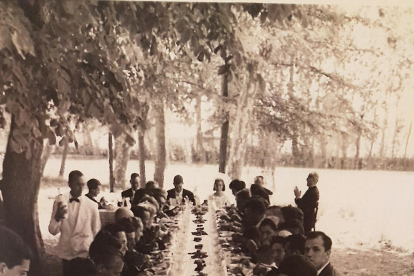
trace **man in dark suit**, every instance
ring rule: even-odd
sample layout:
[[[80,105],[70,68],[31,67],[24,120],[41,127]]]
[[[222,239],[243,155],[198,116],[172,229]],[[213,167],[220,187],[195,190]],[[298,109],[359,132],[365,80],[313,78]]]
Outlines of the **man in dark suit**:
[[[318,231],[308,233],[308,235],[305,244],[305,251],[304,249],[305,256],[315,267],[317,271],[317,276],[340,276],[341,274],[330,264],[329,259],[331,254],[332,240],[325,233]]]
[[[268,189],[264,187],[264,177],[262,176],[256,176],[254,180],[254,184],[256,184],[260,186],[265,190],[268,195],[273,195],[273,192]]]
[[[303,211],[304,219],[304,231],[306,236],[311,230],[315,228],[316,218],[318,207],[319,195],[319,191],[316,185],[319,178],[318,174],[315,172],[309,174],[307,178],[307,185],[309,188],[301,199],[301,192],[296,185],[294,190],[295,198],[295,202],[299,208]]]
[[[167,202],[171,199],[176,199],[178,204],[184,203],[185,202],[185,198],[188,198],[195,206],[195,200],[194,195],[191,191],[184,189],[183,188],[183,177],[180,175],[176,175],[174,178],[173,183],[175,187],[174,189],[168,190],[167,195]]]
[[[134,199],[135,192],[139,189],[140,185],[139,173],[133,173],[132,172],[130,181],[131,187],[131,188],[126,190],[121,193],[122,198],[129,198],[129,199],[132,204],[132,200]]]

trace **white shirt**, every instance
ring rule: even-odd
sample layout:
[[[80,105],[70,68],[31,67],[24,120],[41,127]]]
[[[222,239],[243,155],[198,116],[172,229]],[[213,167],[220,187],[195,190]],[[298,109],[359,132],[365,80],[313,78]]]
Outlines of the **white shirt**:
[[[61,232],[58,245],[55,247],[57,256],[63,259],[70,260],[78,257],[87,258],[88,256],[89,247],[101,226],[100,217],[97,204],[84,196],[79,196],[79,202],[74,201],[70,203],[69,200],[72,196],[68,193],[63,195],[59,195],[56,199],[53,206],[53,210],[49,227],[49,231],[53,236]],[[62,204],[67,206],[67,218],[62,219],[58,222],[54,218],[58,206],[58,202],[62,202]]]
[[[177,192],[175,189],[176,201],[178,205],[182,204],[183,196],[183,190],[180,191],[182,192]]]
[[[322,271],[329,263],[329,260],[322,268],[317,271],[317,275],[319,275]]]

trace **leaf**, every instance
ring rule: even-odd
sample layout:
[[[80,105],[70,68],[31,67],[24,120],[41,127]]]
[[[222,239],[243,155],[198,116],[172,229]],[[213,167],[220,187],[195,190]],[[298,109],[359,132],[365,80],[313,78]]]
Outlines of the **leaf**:
[[[265,92],[266,84],[266,83],[263,78],[260,74],[257,74],[256,76],[259,83],[260,90],[263,92]]]
[[[204,53],[202,50],[197,57],[197,60],[201,62],[204,60]]]
[[[155,36],[153,36],[150,49],[150,55],[152,56],[157,54],[157,42]]]
[[[78,147],[79,145],[77,141],[75,141],[74,144],[76,149],[78,150]]]
[[[192,48],[194,53],[197,54],[199,51],[200,45],[199,47],[199,42],[196,35],[192,34],[194,35],[191,36],[190,45]]]
[[[185,29],[187,24],[187,21],[183,19],[180,19],[180,21],[179,19],[175,25],[176,30],[180,33],[180,34],[184,32]]]
[[[68,110],[71,104],[71,102],[69,101],[60,101],[59,106],[57,112],[58,114],[62,116],[65,115],[65,114]]]
[[[56,119],[52,119],[50,122],[50,126],[52,127],[56,127],[58,124],[58,120]]]
[[[56,127],[55,132],[55,134],[60,137],[64,136],[63,135],[63,128],[60,124]]]
[[[114,123],[113,121],[110,127],[110,131],[114,137],[115,139],[119,137],[124,132],[122,127],[118,122],[114,121]]]
[[[34,45],[29,33],[26,29],[21,29],[18,34],[16,31],[11,34],[12,41],[16,49],[22,58],[25,60],[25,54],[29,53],[35,56]]]
[[[19,154],[21,154],[23,151],[22,147],[13,139],[10,140],[10,145],[13,152],[15,152]]]
[[[223,48],[223,47],[224,46],[220,45],[218,46],[214,49],[214,53],[217,54],[219,50]]]
[[[234,55],[235,57],[236,65],[237,65],[239,66],[242,62],[242,57],[240,53],[238,52],[237,51]]]
[[[192,34],[192,30],[189,28],[185,28],[185,29],[182,35],[181,34],[181,38],[180,42],[183,44],[187,43],[189,40]]]
[[[39,127],[33,127],[32,130],[33,136],[36,138],[42,137],[42,134],[38,128]]]

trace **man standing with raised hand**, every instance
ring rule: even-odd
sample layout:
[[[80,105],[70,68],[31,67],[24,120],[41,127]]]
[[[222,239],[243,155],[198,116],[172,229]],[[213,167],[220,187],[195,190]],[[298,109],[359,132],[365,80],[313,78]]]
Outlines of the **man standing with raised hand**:
[[[295,202],[299,208],[303,211],[304,217],[304,231],[306,236],[311,230],[315,228],[316,219],[319,197],[319,191],[316,185],[319,179],[318,173],[314,172],[308,175],[307,179],[307,185],[309,188],[301,199],[301,192],[296,185],[294,190],[295,198]]]
[[[70,173],[68,183],[71,192],[57,196],[53,206],[53,210],[49,227],[49,232],[53,235],[61,233],[58,244],[56,248],[57,255],[62,259],[63,276],[81,275],[94,267],[88,258],[89,247],[101,227],[98,205],[82,194],[82,191],[85,184],[85,180],[83,174],[79,171],[75,170]]]

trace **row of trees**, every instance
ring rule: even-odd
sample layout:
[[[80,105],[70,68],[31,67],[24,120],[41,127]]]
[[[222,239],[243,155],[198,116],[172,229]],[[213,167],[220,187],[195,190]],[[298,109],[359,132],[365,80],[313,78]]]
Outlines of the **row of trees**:
[[[92,117],[109,128],[109,146],[114,136],[117,150],[117,167],[110,181],[122,181],[131,148],[138,140],[141,182],[145,184],[145,139],[150,133],[155,153],[155,179],[162,187],[167,163],[166,128],[166,111],[172,111],[186,122],[197,126],[196,149],[202,153],[208,134],[220,129],[219,169],[234,178],[239,177],[251,147],[267,148],[265,166],[274,168],[277,163],[276,157],[285,143],[291,141],[294,164],[300,164],[305,156],[313,157],[320,153],[326,161],[332,157],[331,141],[346,159],[350,143],[356,146],[355,158],[359,158],[362,139],[376,142],[380,133],[384,137],[387,125],[379,124],[381,114],[389,108],[388,101],[409,85],[411,57],[403,44],[412,38],[396,37],[391,30],[396,10],[375,10],[377,15],[364,17],[343,13],[335,7],[276,4],[241,4],[81,1],[21,0],[0,2],[0,85],[2,92],[0,100],[12,117],[1,182],[7,225],[21,235],[34,250],[36,257],[32,271],[32,275],[42,275],[43,246],[38,223],[37,200],[42,169],[42,153],[45,140],[51,145],[58,143],[67,148],[70,142],[77,144],[74,129],[87,132],[88,122]],[[355,29],[363,29],[368,33],[377,32],[383,40],[359,44]],[[206,101],[214,103],[214,115],[203,119],[202,106]],[[208,119],[213,129],[203,132],[202,121]],[[385,137],[381,139],[382,151],[385,157]],[[393,153],[398,145],[394,142]]]

